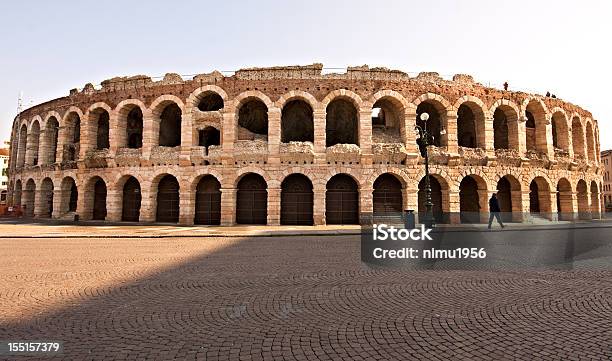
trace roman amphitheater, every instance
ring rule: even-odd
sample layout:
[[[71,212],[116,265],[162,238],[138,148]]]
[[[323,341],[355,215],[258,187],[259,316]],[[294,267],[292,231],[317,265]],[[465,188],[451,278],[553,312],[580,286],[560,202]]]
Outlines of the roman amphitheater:
[[[233,224],[307,225],[368,223],[372,216],[397,214],[406,209],[424,212],[424,160],[419,151],[415,125],[426,126],[434,138],[429,150],[433,212],[438,223],[478,223],[488,219],[488,196],[497,191],[506,221],[520,222],[600,218],[601,182],[598,123],[587,110],[556,98],[485,87],[462,73],[445,80],[436,73],[421,73],[416,76],[385,68],[349,67],[344,73],[326,73],[320,65],[241,69],[226,77],[218,71],[185,79],[174,73],[157,80],[144,76],[112,78],[95,87],[91,83],[64,96],[22,111],[12,126],[9,189],[9,204],[20,206],[26,216],[42,218],[195,224]],[[425,125],[419,115],[430,115]]]

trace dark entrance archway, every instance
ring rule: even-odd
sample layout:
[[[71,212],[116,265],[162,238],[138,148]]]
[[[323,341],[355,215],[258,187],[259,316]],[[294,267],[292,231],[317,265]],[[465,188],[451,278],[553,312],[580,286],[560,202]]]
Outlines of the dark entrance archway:
[[[578,209],[578,213],[579,219],[590,219],[591,217],[589,210],[588,190],[587,183],[582,179],[578,181],[576,190],[577,194]]]
[[[141,188],[139,183],[137,179],[131,176],[125,183],[123,187],[122,212],[122,221],[137,222],[139,221],[141,204]]]
[[[387,219],[400,220],[402,217],[403,207],[402,184],[393,174],[385,173],[377,178],[373,185],[373,213],[374,219]]]
[[[460,219],[461,223],[480,223],[480,208],[481,208],[479,200],[478,185],[477,181],[472,176],[465,176],[462,180],[459,187],[460,207]]]
[[[573,214],[573,205],[572,188],[570,182],[565,178],[561,178],[558,182],[556,191],[556,195],[558,218],[560,220],[572,220],[574,215]]]
[[[281,224],[286,225],[313,225],[313,187],[311,181],[305,176],[301,174],[293,174],[286,177],[281,184]]]
[[[78,196],[78,189],[73,180],[70,189],[69,199],[68,206],[68,212],[76,212],[77,208]]]
[[[538,185],[535,181],[535,180],[531,182],[530,187],[529,193],[530,207],[530,213],[535,214],[540,213],[539,191],[539,189]]]
[[[358,186],[354,179],[345,174],[339,174],[332,177],[328,182],[326,188],[326,224],[359,224],[359,195]]]
[[[177,223],[179,219],[179,213],[180,209],[179,200],[179,192],[180,188],[177,179],[171,175],[166,175],[159,181],[157,193],[157,206],[156,221],[160,222]]]
[[[215,177],[211,175],[205,175],[198,183],[196,190],[196,199],[194,224],[210,225],[219,225],[221,217],[221,185]]]
[[[236,215],[236,222],[239,224],[267,224],[267,184],[263,177],[257,174],[249,173],[242,178],[238,183]]]
[[[512,212],[513,209],[512,204],[512,189],[510,181],[505,176],[499,179],[497,186],[497,197],[501,212],[502,221],[507,223],[513,221]]]
[[[93,211],[92,220],[105,220],[107,212],[106,208],[107,188],[105,182],[100,178],[95,181],[94,187],[94,192]]]

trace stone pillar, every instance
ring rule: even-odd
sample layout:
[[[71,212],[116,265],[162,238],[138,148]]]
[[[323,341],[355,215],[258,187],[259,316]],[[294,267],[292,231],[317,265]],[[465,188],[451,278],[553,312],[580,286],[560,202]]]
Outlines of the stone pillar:
[[[141,186],[141,204],[139,222],[154,222],[156,218],[156,192],[151,192],[151,183],[146,183]]]
[[[114,110],[109,113],[109,158],[114,158],[117,152],[118,148],[125,147],[126,139],[126,126],[125,122],[119,123],[119,115],[118,111]],[[108,213],[108,205],[107,207],[107,215]],[[109,219],[108,215],[106,219]]]
[[[359,190],[359,202],[360,220],[360,224],[365,225],[372,224],[373,206],[373,187],[361,187]]]
[[[512,213],[512,222],[523,222],[524,218],[523,199],[523,193],[519,190],[511,190]]]
[[[449,224],[461,224],[460,211],[460,199],[458,190],[448,190],[449,218]]]
[[[77,212],[79,215],[80,220],[91,220],[93,216],[94,193],[93,189],[86,189],[88,188],[86,183],[84,183],[78,187],[79,192],[77,202]]]
[[[180,188],[179,203],[180,208],[179,213],[179,225],[194,225],[195,209],[195,191],[192,191],[188,184],[181,184]]]
[[[448,110],[446,114],[446,124],[441,124],[444,130],[445,128],[446,134],[441,135],[441,143],[443,148],[445,147],[447,152],[451,154],[458,154],[458,142],[457,135],[458,137],[457,128],[457,114],[455,110]]]
[[[106,220],[108,221],[117,222],[121,221],[122,215],[122,200],[123,194],[122,189],[118,190],[114,188],[109,187],[107,191],[107,197],[106,201],[107,209],[107,213]]]
[[[280,164],[280,157],[279,150],[281,139],[281,109],[275,107],[268,109],[268,164]]]
[[[159,123],[154,118],[153,112],[143,110],[143,137],[142,158],[148,160],[150,157],[153,147],[157,146],[159,142],[158,134],[159,130]]]
[[[524,114],[524,113],[519,116],[518,127],[518,146],[519,154],[522,158],[526,156],[527,147],[526,140],[526,123],[527,119]]]
[[[545,124],[544,123],[545,129],[544,127],[545,132],[544,137],[538,136],[536,131],[536,148],[543,152],[547,155],[549,159],[554,159],[554,148],[553,144],[552,123],[551,116],[547,114]]]
[[[281,193],[281,189],[277,187],[269,187],[267,190],[268,195],[267,208],[267,224],[274,226],[280,225],[280,218],[281,206],[280,201]]]
[[[230,107],[223,113],[222,126],[221,142],[222,148],[222,161],[223,165],[229,166],[233,164],[233,159],[234,145],[236,138],[236,124],[237,118],[235,112],[235,107],[230,103]]]
[[[556,221],[555,222],[559,220],[558,216],[557,201],[557,195],[556,191],[551,191],[549,197],[551,201],[550,208],[550,215],[549,219],[552,221]]]
[[[361,163],[366,165],[372,163],[372,124],[371,120],[372,114],[372,109],[365,109],[361,108],[359,112],[359,144],[361,151],[362,155],[362,159]]]
[[[417,137],[415,128],[416,124],[416,108],[412,107],[408,107],[405,111],[404,116],[404,131],[405,137],[404,141],[406,150],[410,153],[420,153],[416,142]]]
[[[315,163],[321,164],[325,164],[326,160],[326,114],[325,109],[318,109],[313,112],[314,130],[314,141]]]
[[[523,221],[529,220],[530,218],[530,193],[528,188],[527,190],[523,190],[521,193],[521,205],[523,216]]]
[[[314,225],[326,225],[325,214],[325,200],[326,190],[325,185],[314,184],[313,189],[314,194],[313,205],[313,211]]]
[[[484,142],[483,147],[485,150],[488,157],[495,157],[494,138],[494,130],[493,125],[494,119],[492,114],[486,113],[484,120]]]
[[[66,192],[62,191],[61,188],[61,184],[60,186],[56,186],[54,190],[53,205],[53,211],[52,215],[51,215],[53,219],[57,219],[61,218],[62,215],[65,195]]]
[[[479,219],[480,223],[487,223],[489,215],[488,200],[490,196],[487,190],[485,189],[479,189],[477,190],[479,201],[479,207],[480,205],[479,214]]]
[[[234,188],[221,188],[221,225],[226,226],[230,226],[236,224],[236,214],[235,210],[237,190]]]
[[[402,211],[410,209],[414,210],[414,214],[418,213],[418,189],[404,188],[406,189],[402,189],[403,205],[403,207]]]
[[[181,145],[179,159],[179,164],[182,166],[191,166],[191,148],[193,145],[193,125],[191,107],[187,106],[186,111],[182,114],[181,121]],[[192,216],[191,224],[193,224],[193,218]],[[182,219],[178,221],[182,224]]]
[[[41,184],[41,187],[37,187],[35,191],[36,194],[34,198],[34,217],[36,218],[40,218],[44,212],[43,207],[44,209],[44,204],[43,197],[45,192],[41,190],[42,186]]]

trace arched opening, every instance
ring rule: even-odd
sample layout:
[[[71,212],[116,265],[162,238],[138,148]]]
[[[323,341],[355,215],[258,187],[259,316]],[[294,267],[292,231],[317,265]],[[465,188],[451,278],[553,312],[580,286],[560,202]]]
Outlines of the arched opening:
[[[68,212],[76,212],[77,208],[78,196],[78,189],[75,182],[73,178],[69,177],[65,177],[61,183],[61,205],[60,210],[62,215]]]
[[[8,192],[7,190],[4,190],[0,191],[0,203],[2,204],[6,204],[7,202]]]
[[[286,225],[313,225],[313,201],[314,197],[313,190],[313,186],[310,180],[305,176],[301,174],[291,174],[285,178],[281,184],[281,224]]]
[[[93,126],[95,126],[95,135],[96,143],[95,150],[109,149],[109,113],[105,110],[97,110],[94,114],[95,120]]]
[[[71,112],[66,118],[66,122],[64,130],[63,141],[64,139],[64,148],[62,149],[63,155],[63,163],[76,161],[77,160],[80,148],[80,119],[79,115],[75,112]]]
[[[176,147],[181,145],[181,126],[182,112],[179,106],[175,103],[171,103],[164,108],[160,115],[159,136],[159,146],[170,147]]]
[[[122,221],[138,222],[140,217],[141,200],[142,198],[140,185],[138,181],[135,177],[130,176],[125,183],[123,187],[122,208]]]
[[[221,218],[221,185],[215,177],[211,175],[206,175],[199,180],[196,189],[196,199],[194,224],[210,225],[219,225]]]
[[[31,126],[30,135],[30,140],[28,140],[29,155],[27,152],[26,155],[28,158],[27,163],[30,165],[39,165],[39,152],[40,130],[40,124],[36,119]]]
[[[41,184],[40,201],[40,209],[38,213],[40,218],[51,218],[53,211],[53,195],[54,197],[53,190],[53,183],[51,179],[47,177],[43,180]]]
[[[481,223],[481,219],[480,214],[482,206],[480,200],[481,196],[479,185],[476,179],[471,176],[466,176],[461,180],[459,187],[460,209],[460,219],[461,223]]]
[[[236,220],[238,224],[267,224],[267,184],[263,177],[257,174],[249,173],[241,178],[237,186],[237,195]]]
[[[558,181],[556,191],[557,205],[558,219],[562,221],[567,220],[573,220],[573,207],[572,190],[570,182],[566,178],[562,178]]]
[[[528,103],[525,113],[526,119],[526,149],[529,151],[535,151],[543,153],[547,153],[547,149],[546,118],[546,112],[540,103],[534,100],[533,100]]]
[[[127,144],[128,148],[135,149],[142,148],[143,130],[143,115],[142,111],[139,106],[134,106],[127,115],[126,122],[126,134]]]
[[[590,122],[587,122],[586,129],[587,151],[587,155],[589,163],[590,162],[595,161],[596,157],[595,152],[595,148],[594,137],[593,128]]]
[[[501,177],[497,184],[497,194],[498,202],[500,207],[502,220],[504,222],[508,222],[512,221],[512,189],[510,182],[506,177]]]
[[[218,94],[214,92],[208,92],[201,97],[197,106],[200,111],[217,111],[223,108],[224,106],[223,98]]]
[[[541,216],[550,219],[551,217],[551,192],[550,187],[547,181],[542,177],[535,177],[530,184],[529,192],[530,208],[530,213],[535,216]]]
[[[375,181],[373,185],[373,215],[375,220],[379,219],[383,219],[401,220],[403,212],[403,194],[402,192],[403,186],[396,176],[389,173],[386,173],[379,176]]]
[[[107,193],[107,188],[105,182],[99,177],[95,182],[93,188],[93,209],[92,220],[105,220],[107,213],[106,205]]]
[[[220,145],[220,141],[221,135],[219,130],[213,127],[209,126],[205,128],[198,131],[198,145],[205,147],[205,154],[208,155],[209,147],[212,146],[216,146]]]
[[[36,185],[33,179],[29,179],[26,183],[25,191],[23,197],[24,198],[23,205],[23,212],[24,216],[29,217],[34,217],[34,209],[36,193]]]
[[[526,131],[526,148],[528,151],[531,150],[535,150],[535,134],[536,130],[535,119],[532,113],[528,111],[526,113],[526,121],[525,125]]]
[[[17,167],[19,168],[24,166],[25,164],[26,151],[27,143],[27,127],[24,123],[21,128],[19,134],[18,148],[17,161]]]
[[[180,208],[179,199],[179,192],[180,188],[177,179],[171,175],[166,175],[158,182],[157,193],[156,221],[160,222],[177,223],[179,219]]]
[[[263,140],[267,141],[268,137],[268,108],[261,100],[254,98],[250,98],[241,105],[238,111],[238,140]]]
[[[288,102],[283,106],[281,117],[281,142],[288,143],[293,141],[298,142],[314,142],[314,124],[312,107],[306,102],[300,99],[296,99]]]
[[[358,111],[355,105],[349,100],[342,98],[338,98],[331,101],[326,108],[326,146],[329,147],[339,144],[352,144],[359,145],[359,122]]]
[[[509,131],[508,118],[505,112],[499,107],[495,110],[493,119],[494,137],[494,149],[510,149],[509,144]]]
[[[552,117],[552,122],[553,148],[564,150],[562,151],[569,151],[569,133],[565,116],[560,112],[556,112]]]
[[[443,193],[448,191],[448,187],[443,187],[435,175],[430,175],[429,180],[431,192],[431,199],[433,206],[432,211],[435,222],[439,224],[448,223],[448,218],[445,212],[444,198],[445,198]],[[418,185],[418,214],[419,220],[426,216],[426,177],[424,176],[420,181]]]
[[[56,162],[57,148],[58,139],[59,133],[59,124],[58,120],[54,117],[50,117],[47,121],[45,133],[46,141],[46,149],[43,155],[44,159],[44,164],[52,164]]]
[[[577,192],[578,211],[579,219],[591,219],[590,211],[589,207],[588,190],[587,183],[582,179],[578,181],[576,190]]]
[[[458,145],[462,147],[473,148],[484,148],[485,139],[484,128],[484,113],[477,104],[471,102],[467,102],[459,106],[457,113],[457,135]]]
[[[430,101],[420,102],[417,108],[416,124],[422,128],[427,129],[428,133],[433,137],[433,145],[439,147],[443,145],[442,140],[442,135],[441,133],[443,122],[446,118],[444,106],[437,102]],[[423,121],[420,116],[424,113],[428,113],[429,117],[427,121]],[[420,143],[419,148],[423,147]],[[423,155],[423,152],[421,148],[421,152]]]
[[[372,110],[372,143],[402,143],[405,138],[403,126],[404,120],[404,111],[400,102],[392,98],[385,98],[380,99],[374,103]]]
[[[590,188],[591,196],[591,203],[590,212],[593,219],[599,219],[600,215],[600,204],[599,189],[597,184],[594,180],[593,182],[592,180]]]
[[[572,120],[572,140],[574,152],[574,158],[580,158],[585,156],[584,141],[584,134],[582,129],[582,125],[578,117],[574,117]]]
[[[15,185],[13,199],[13,205],[17,206],[21,206],[22,204],[22,184],[21,180],[17,180]]]
[[[328,181],[326,187],[326,224],[359,224],[359,196],[358,185],[354,179],[348,175],[344,174],[337,174]]]

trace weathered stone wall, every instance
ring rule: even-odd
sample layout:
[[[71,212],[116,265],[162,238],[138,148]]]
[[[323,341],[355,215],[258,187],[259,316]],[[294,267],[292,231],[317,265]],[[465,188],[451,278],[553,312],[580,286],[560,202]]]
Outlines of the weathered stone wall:
[[[268,186],[268,224],[278,224],[280,217],[280,187],[284,178],[293,173],[304,173],[313,184],[315,224],[325,224],[325,193],[327,181],[335,174],[346,173],[359,183],[360,214],[371,214],[373,183],[382,173],[393,173],[403,185],[403,209],[418,209],[418,185],[423,176],[422,158],[419,153],[414,129],[419,103],[430,103],[438,111],[441,124],[440,147],[431,148],[431,170],[442,185],[443,211],[460,212],[460,183],[467,175],[477,180],[480,199],[496,190],[499,179],[506,177],[513,180],[513,212],[529,212],[530,183],[537,179],[545,194],[541,197],[552,219],[557,211],[557,185],[565,179],[571,186],[570,194],[563,193],[562,211],[579,212],[579,199],[593,215],[599,214],[602,177],[599,154],[599,126],[588,111],[559,99],[484,87],[468,75],[457,75],[451,80],[442,79],[437,73],[422,73],[414,78],[400,71],[382,68],[352,67],[342,74],[322,74],[322,64],[304,66],[242,69],[230,77],[214,72],[183,81],[177,74],[169,74],[159,81],[143,76],[109,79],[98,90],[89,84],[81,91],[72,90],[68,96],[44,103],[23,111],[14,121],[11,145],[9,200],[26,199],[44,216],[43,196],[36,196],[45,180],[44,192],[48,195],[50,180],[54,188],[53,217],[64,217],[67,193],[61,186],[69,176],[83,192],[93,177],[100,176],[108,187],[106,220],[119,220],[121,216],[121,190],[128,176],[134,176],[142,186],[141,221],[154,221],[157,183],[164,174],[174,175],[180,183],[180,223],[193,224],[196,185],[202,175],[211,174],[221,183],[222,224],[235,223],[236,185],[244,174],[251,172],[262,175]],[[358,145],[340,144],[326,148],[326,109],[336,98],[345,100],[355,107],[358,120]],[[281,113],[285,104],[297,98],[309,104],[313,113],[313,142],[281,143]],[[238,124],[239,111],[244,104],[255,99],[267,107],[268,136],[253,135]],[[159,147],[160,117],[168,105],[177,105],[181,112],[180,146],[171,148]],[[458,147],[457,110],[464,104],[472,109],[478,139],[476,148]],[[77,162],[66,162],[60,150],[54,161],[37,153],[49,150],[50,118],[59,120],[58,150],[70,145],[76,149]],[[127,149],[126,116],[135,107],[140,108],[143,117],[142,148]],[[95,151],[96,135],[92,124],[101,110],[108,112],[110,119],[110,148],[104,151]],[[221,131],[221,145],[213,147],[207,153],[198,144],[198,131],[205,125],[213,125]],[[387,112],[395,114],[388,133],[383,126],[372,129],[372,107],[382,99]],[[199,111],[199,99],[212,91],[223,99],[223,108],[215,111]],[[508,129],[498,133],[493,130],[493,114],[499,109],[504,112]],[[90,217],[92,204],[87,197],[80,197],[77,212],[85,218]],[[527,140],[525,111],[534,114],[536,128]],[[495,149],[494,134],[507,136],[508,149]],[[80,139],[74,144],[71,121],[78,118],[80,122]],[[586,196],[576,188],[581,180],[589,185]],[[557,132],[553,135],[551,121],[554,115]],[[553,149],[553,136],[563,149]],[[486,212],[486,204],[481,204],[481,212]]]

